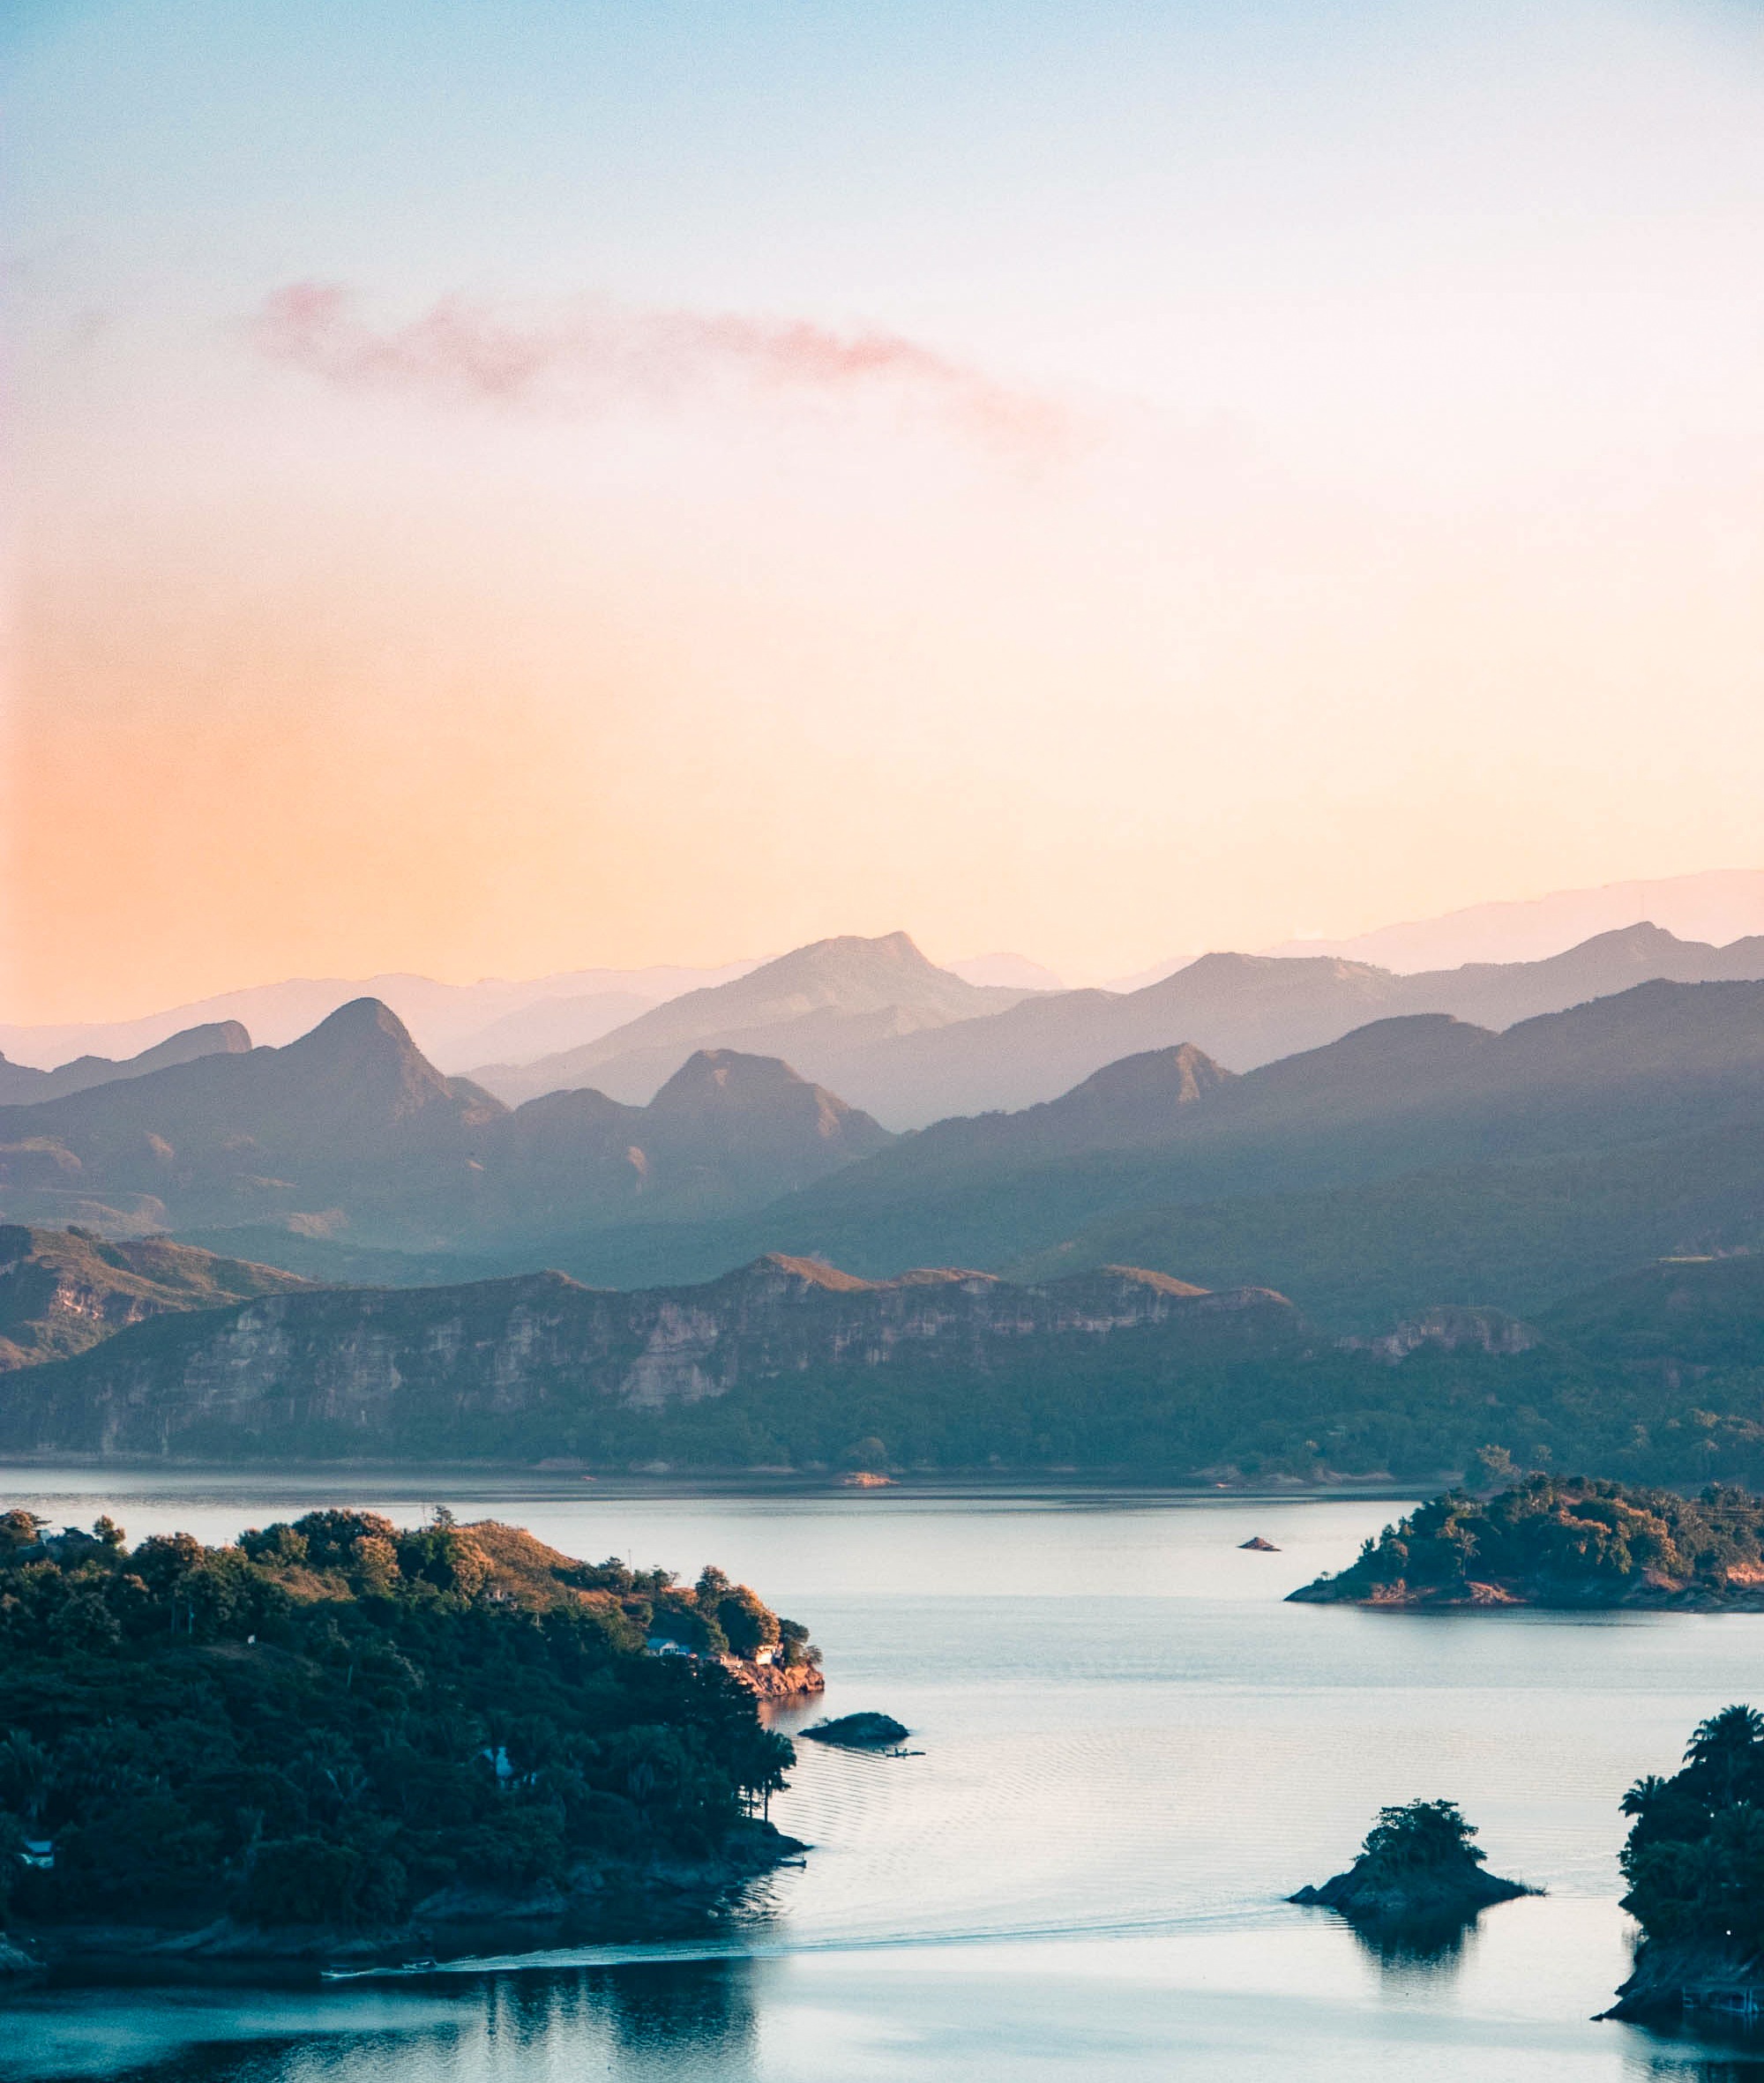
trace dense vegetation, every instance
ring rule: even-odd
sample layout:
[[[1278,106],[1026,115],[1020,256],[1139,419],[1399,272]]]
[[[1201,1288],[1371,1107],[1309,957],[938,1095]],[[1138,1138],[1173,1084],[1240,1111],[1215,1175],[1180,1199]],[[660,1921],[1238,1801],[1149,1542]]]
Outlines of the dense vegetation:
[[[1764,1256],[1652,1265],[1575,1298],[1529,1327],[1488,1310],[1439,1310],[1370,1345],[1338,1345],[1276,1295],[1095,1336],[1028,1334],[886,1340],[857,1321],[837,1361],[793,1328],[813,1314],[809,1303],[762,1340],[741,1296],[693,1296],[746,1340],[739,1377],[727,1392],[638,1400],[614,1392],[644,1348],[639,1331],[606,1355],[545,1367],[534,1340],[515,1355],[530,1377],[519,1402],[503,1391],[472,1400],[411,1325],[457,1315],[469,1355],[508,1334],[506,1296],[491,1288],[307,1299],[308,1344],[277,1348],[283,1374],[255,1406],[229,1390],[211,1409],[188,1410],[192,1355],[226,1316],[162,1316],[75,1358],[13,1376],[0,1434],[10,1451],[162,1451],[204,1458],[580,1460],[593,1467],[1129,1470],[1179,1481],[1385,1478],[1430,1489],[1476,1464],[1491,1475],[1593,1467],[1614,1480],[1700,1489],[1713,1481],[1764,1488]],[[377,1350],[357,1335],[370,1315],[377,1341],[394,1330],[407,1340],[399,1390],[356,1418],[316,1385],[338,1353]],[[538,1316],[554,1306],[535,1275],[520,1292]]]
[[[1686,1752],[1684,1768],[1670,1778],[1651,1775],[1636,1781],[1623,1799],[1622,1809],[1633,1820],[1619,1862],[1629,1890],[1622,1900],[1649,1940],[1677,1945],[1732,1945],[1748,1956],[1764,1949],[1764,1716],[1748,1706],[1734,1705],[1699,1725]]]
[[[1364,1840],[1356,1866],[1367,1876],[1393,1880],[1421,1872],[1475,1868],[1484,1863],[1487,1855],[1471,1841],[1478,1833],[1450,1799],[1422,1800],[1382,1808]]]
[[[1484,1871],[1485,1854],[1471,1841],[1477,1833],[1452,1800],[1417,1800],[1381,1809],[1350,1869],[1317,1887],[1303,1888],[1290,1900],[1337,1909],[1355,1921],[1379,1924],[1432,1925],[1437,1938],[1453,1940],[1482,1908],[1535,1891]]]
[[[1293,1340],[1286,1350],[1244,1355],[1171,1352],[1152,1331],[1123,1330],[1093,1349],[1023,1349],[1008,1372],[974,1373],[932,1352],[898,1355],[889,1369],[828,1368],[739,1385],[725,1396],[654,1412],[618,1408],[587,1412],[569,1451],[616,1466],[660,1460],[676,1466],[1129,1469],[1175,1478],[1317,1481],[1381,1475],[1424,1482],[1471,1466],[1486,1449],[1497,1471],[1593,1465],[1643,1482],[1764,1482],[1764,1367],[1690,1385],[1596,1366],[1577,1352],[1548,1345],[1514,1355],[1420,1348],[1394,1365],[1375,1354]]]
[[[1013,1276],[1033,1279],[1103,1263],[1127,1262],[1215,1286],[1254,1278],[1292,1295],[1320,1325],[1345,1333],[1373,1333],[1392,1318],[1443,1301],[1488,1304],[1547,1322],[1558,1300],[1662,1255],[1764,1249],[1759,1179],[1764,1173],[1764,1128],[1754,1121],[1589,1150],[1573,1150],[1512,1161],[1419,1168],[1394,1178],[1179,1205],[1146,1205],[1076,1227],[1058,1247],[1008,1257]],[[863,1266],[856,1252],[841,1262]]]
[[[213,1549],[182,1534],[128,1545],[110,1521],[52,1536],[29,1512],[0,1515],[0,1845],[52,1840],[52,1866],[0,1855],[0,1885],[15,1921],[199,1924],[228,1913],[246,1924],[395,1925],[442,1890],[527,1892],[586,1866],[637,1880],[660,1859],[714,1861],[736,1837],[771,1839],[746,1817],[781,1782],[791,1746],[760,1725],[751,1696],[714,1659],[644,1654],[648,1631],[721,1653],[773,1646],[785,1662],[814,1656],[803,1630],[712,1569],[691,1587],[617,1564],[579,1564],[512,1527],[436,1521],[415,1531],[356,1511],[318,1511]]]
[[[1387,1602],[1529,1602],[1563,1606],[1717,1601],[1756,1594],[1764,1581],[1764,1498],[1738,1489],[1709,1486],[1693,1500],[1668,1490],[1633,1489],[1611,1481],[1534,1476],[1484,1500],[1458,1490],[1432,1499],[1367,1543],[1353,1565],[1292,1595],[1302,1600]]]

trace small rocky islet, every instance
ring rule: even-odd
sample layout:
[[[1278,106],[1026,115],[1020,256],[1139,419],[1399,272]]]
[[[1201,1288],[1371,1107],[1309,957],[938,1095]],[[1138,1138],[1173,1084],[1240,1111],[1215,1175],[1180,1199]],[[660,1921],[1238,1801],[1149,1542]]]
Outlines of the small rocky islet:
[[[1318,1885],[1304,1886],[1287,1899],[1293,1903],[1334,1909],[1357,1924],[1379,1926],[1466,1923],[1491,1905],[1544,1892],[1485,1870],[1485,1854],[1470,1841],[1477,1833],[1451,1800],[1419,1800],[1382,1809],[1350,1868]]]
[[[878,1712],[859,1711],[808,1726],[798,1732],[802,1738],[822,1744],[845,1749],[874,1750],[890,1748],[904,1741],[911,1732],[894,1718]]]

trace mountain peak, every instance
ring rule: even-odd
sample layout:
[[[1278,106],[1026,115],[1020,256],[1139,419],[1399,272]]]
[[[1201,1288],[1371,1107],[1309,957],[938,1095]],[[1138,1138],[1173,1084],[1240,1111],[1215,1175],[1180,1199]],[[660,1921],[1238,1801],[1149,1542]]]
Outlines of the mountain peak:
[[[1185,1042],[1166,1048],[1136,1053],[1103,1066],[1051,1104],[1062,1107],[1095,1101],[1112,1106],[1186,1104],[1230,1079],[1233,1076],[1195,1045]]]
[[[461,1082],[457,1089],[421,1053],[400,1018],[381,1000],[362,997],[337,1009],[306,1034],[274,1053],[282,1079],[293,1079],[295,1090],[315,1078],[321,1093],[346,1093],[363,1118],[385,1122],[441,1101],[468,1101],[475,1108],[503,1112],[502,1104]]]
[[[647,1109],[664,1114],[700,1109],[706,1106],[760,1103],[798,1092],[820,1090],[780,1058],[724,1048],[709,1048],[694,1050],[654,1096]]]
[[[382,1001],[371,997],[363,997],[344,1004],[288,1048],[323,1054],[340,1049],[376,1049],[385,1045],[400,1052],[418,1053],[408,1030],[396,1013]]]

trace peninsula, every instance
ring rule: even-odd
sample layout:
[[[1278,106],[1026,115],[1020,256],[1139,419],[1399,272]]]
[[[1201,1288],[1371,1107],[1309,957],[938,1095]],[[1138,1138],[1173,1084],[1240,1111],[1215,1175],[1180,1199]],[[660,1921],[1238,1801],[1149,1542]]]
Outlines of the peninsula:
[[[1631,1786],[1620,1806],[1633,1822],[1619,1863],[1629,1889],[1621,1902],[1641,1927],[1632,1974],[1620,1988],[1610,2017],[1650,2020],[1701,2009],[1755,2018],[1764,2012],[1764,1885],[1760,1885],[1760,1851],[1764,1840],[1764,1714],[1745,1705],[1734,1705],[1700,1723],[1690,1740],[1681,1770],[1670,1777],[1647,1775]]]
[[[109,1519],[58,1534],[17,1509],[0,1516],[0,1930],[13,1965],[131,1959],[376,1960],[701,1929],[749,1878],[803,1848],[772,1827],[764,1811],[795,1757],[789,1742],[760,1723],[758,1694],[819,1691],[818,1655],[802,1628],[712,1567],[688,1587],[664,1572],[579,1563],[509,1525],[457,1525],[444,1512],[416,1530],[358,1511],[318,1511],[212,1549],[184,1534],[127,1542]]]

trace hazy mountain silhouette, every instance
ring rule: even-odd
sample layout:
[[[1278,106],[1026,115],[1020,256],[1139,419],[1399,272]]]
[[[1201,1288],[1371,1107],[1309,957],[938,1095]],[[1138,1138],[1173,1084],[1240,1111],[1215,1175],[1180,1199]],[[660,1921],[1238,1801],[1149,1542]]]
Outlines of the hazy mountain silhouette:
[[[376,1000],[355,1000],[288,1047],[211,1056],[28,1108],[0,1109],[0,1196],[13,1218],[93,1221],[109,1227],[217,1228],[281,1220],[310,1235],[347,1231],[352,1242],[422,1249],[617,1219],[639,1202],[647,1214],[676,1207],[694,1213],[760,1203],[878,1148],[888,1139],[874,1122],[775,1063],[722,1053],[694,1056],[647,1109],[627,1108],[594,1091],[556,1094],[516,1113],[465,1079],[445,1078],[418,1050],[398,1018]]]
[[[190,1027],[131,1057],[119,1061],[87,1054],[49,1071],[12,1064],[0,1055],[0,1106],[37,1103],[215,1054],[242,1054],[252,1046],[246,1027],[235,1020]]]
[[[1739,937],[1764,935],[1764,870],[1708,871],[1652,880],[1632,880],[1546,894],[1537,899],[1477,904],[1434,917],[1390,925],[1349,937],[1292,940],[1262,952],[1282,956],[1334,955],[1384,966],[1405,974],[1467,964],[1536,962],[1639,919],[1651,919],[1686,939],[1723,944]]]
[[[815,1065],[806,1075],[821,1078],[822,1066],[916,1031],[971,1020],[1016,1004],[1028,995],[1021,987],[974,985],[930,962],[903,931],[873,938],[843,937],[814,943],[759,967],[735,981],[675,997],[589,1044],[524,1065],[492,1063],[474,1071],[475,1078],[508,1101],[587,1084],[633,1102],[654,1094],[691,1050],[702,1047],[729,1048]]]
[[[1623,989],[1648,977],[1693,982],[1764,977],[1764,937],[1721,948],[1683,942],[1645,922],[1610,933],[1543,962],[1468,967],[1409,977],[1334,957],[1292,959],[1226,953],[1209,954],[1144,989],[1125,994],[1090,989],[1028,996],[1004,1010],[957,1021],[920,1022],[915,1031],[814,1012],[774,1023],[741,1046],[764,1047],[895,1128],[918,1126],[951,1115],[1020,1109],[1054,1098],[1106,1064],[1130,1055],[1188,1042],[1233,1071],[1245,1071],[1326,1043],[1383,1014],[1439,1012],[1494,1028]],[[651,1089],[672,1064],[658,1024],[641,1050],[629,1046],[639,1021],[594,1045],[594,1079],[617,1089]],[[561,1074],[562,1057],[518,1072],[485,1072],[487,1079],[518,1077],[522,1090]],[[660,1024],[676,1010],[669,1005],[645,1019]]]
[[[0,1047],[16,1060],[41,1065],[89,1051],[110,1056],[133,1054],[199,1023],[241,1020],[261,1042],[280,1047],[302,1035],[345,1004],[364,997],[376,998],[396,1012],[431,1060],[449,1068],[464,1068],[506,1048],[521,1058],[587,1040],[683,991],[729,980],[756,966],[750,960],[708,967],[658,965],[633,970],[588,969],[518,981],[490,979],[459,986],[410,973],[386,973],[365,979],[307,978],[247,987],[133,1019],[30,1026],[0,1024]]]
[[[1047,1253],[1070,1244],[1079,1264],[1141,1263],[1217,1284],[1270,1280],[1326,1317],[1329,1308],[1290,1273],[1317,1250],[1351,1289],[1351,1253],[1329,1257],[1328,1237],[1349,1238],[1401,1188],[1379,1183],[1454,1176],[1446,1187],[1423,1183],[1409,1216],[1416,1235],[1380,1229],[1378,1251],[1430,1269],[1425,1288],[1402,1289],[1403,1306],[1453,1295],[1445,1280],[1454,1226],[1467,1227],[1495,1257],[1503,1194],[1529,1208],[1514,1234],[1545,1235],[1587,1280],[1619,1269],[1630,1250],[1666,1251],[1684,1234],[1744,1242],[1750,1221],[1764,1235],[1764,1191],[1735,1158],[1719,1157],[1722,1190],[1707,1206],[1678,1168],[1764,1136],[1764,983],[1654,983],[1496,1033],[1444,1015],[1402,1015],[1234,1079],[1187,1051],[1200,1089],[1174,1101],[1168,1084],[1140,1108],[1104,1109],[1101,1131],[1060,1131],[1070,1102],[934,1125],[748,1218],[664,1233],[639,1225],[590,1241],[557,1238],[548,1256],[584,1277],[622,1283],[699,1277],[766,1247],[828,1257],[868,1274],[922,1259],[1047,1271]],[[1600,1165],[1612,1164],[1583,1209],[1533,1205],[1528,1180],[1550,1163]],[[1230,1257],[1196,1255],[1168,1211],[1204,1203]],[[1485,1206],[1459,1172],[1530,1167],[1524,1179],[1490,1188]],[[1377,1191],[1349,1224],[1318,1198],[1375,1186]],[[1118,1067],[1158,1087],[1161,1056]],[[1590,1258],[1576,1258],[1576,1235],[1605,1238]],[[1379,1266],[1368,1262],[1357,1284],[1379,1293]],[[1536,1270],[1544,1295],[1560,1291],[1544,1266]],[[1648,1228],[1650,1193],[1662,1213]]]

